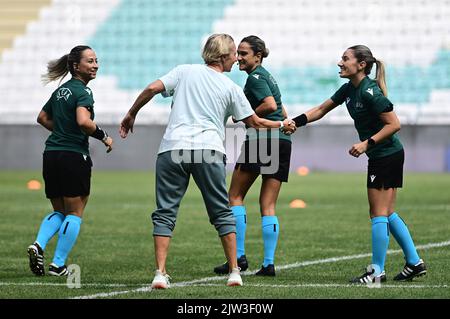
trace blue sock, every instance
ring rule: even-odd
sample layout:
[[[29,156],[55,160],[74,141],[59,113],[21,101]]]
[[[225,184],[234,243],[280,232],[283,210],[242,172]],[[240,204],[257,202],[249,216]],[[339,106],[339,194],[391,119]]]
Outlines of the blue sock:
[[[45,250],[45,248],[50,239],[57,233],[65,217],[61,212],[54,211],[43,218],[35,243],[36,241],[42,249]]]
[[[278,220],[276,216],[262,216],[262,234],[264,245],[264,259],[263,266],[266,267],[270,264],[274,264],[274,257],[278,239],[279,231],[279,225]]]
[[[387,251],[389,244],[389,228],[388,217],[382,216],[372,218],[372,263],[380,267],[380,272],[384,271],[385,260]]]
[[[388,217],[389,223],[389,227],[392,234],[404,252],[407,263],[411,265],[414,265],[418,263],[420,259],[409,231],[407,226],[402,219],[398,214],[394,212]]]
[[[80,228],[82,221],[80,217],[73,215],[67,215],[60,228],[59,232],[59,236],[54,256],[53,261],[59,268],[64,265],[67,258],[76,241]]]
[[[245,247],[246,223],[246,211],[245,206],[232,206],[231,209],[235,218],[236,222],[236,230],[237,252],[237,258],[242,257],[240,256],[245,255]]]

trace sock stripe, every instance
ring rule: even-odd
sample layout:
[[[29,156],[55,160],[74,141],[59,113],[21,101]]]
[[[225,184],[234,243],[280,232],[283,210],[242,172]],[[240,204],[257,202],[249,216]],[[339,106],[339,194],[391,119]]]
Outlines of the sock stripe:
[[[273,227],[274,225],[273,229],[274,227],[273,232],[275,232],[277,231],[277,227],[276,226],[278,225],[274,224]]]
[[[51,218],[57,214],[58,213],[54,213],[52,214],[49,216],[48,216],[47,220],[53,219]]]
[[[69,223],[70,222],[67,222],[64,229],[63,234],[66,234],[66,231],[68,227]]]

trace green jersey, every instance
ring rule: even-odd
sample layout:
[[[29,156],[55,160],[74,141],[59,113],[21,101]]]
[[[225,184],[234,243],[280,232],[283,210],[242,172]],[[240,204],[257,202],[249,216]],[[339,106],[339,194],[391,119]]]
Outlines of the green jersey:
[[[277,109],[273,112],[263,117],[266,119],[276,121],[282,121],[284,120],[282,108],[281,94],[277,82],[267,70],[261,66],[257,66],[249,75],[244,88],[244,92],[253,110],[255,110],[263,101],[266,97],[273,96],[274,99],[277,105]],[[262,130],[256,131],[255,135],[255,130],[247,131],[247,139],[251,139],[260,138],[266,137],[271,138],[269,130],[266,134],[263,134],[267,131]],[[290,136],[283,133],[279,130],[279,138],[291,141]]]
[[[91,113],[90,119],[94,120],[94,111],[93,109],[94,101],[91,90],[80,80],[73,78],[63,84],[53,92],[49,100],[44,106],[42,110],[46,112],[53,121],[53,131],[46,141],[46,151],[60,150],[77,152],[85,155],[89,155],[89,145],[88,140],[89,136],[82,131],[77,123],[76,114],[77,107],[86,107]]]
[[[384,125],[379,116],[380,114],[393,106],[390,100],[385,97],[375,80],[365,77],[356,88],[349,82],[341,86],[337,92],[330,98],[335,104],[339,105],[345,102],[350,116],[353,118],[355,127],[359,135],[361,141],[366,140],[374,135],[382,129]],[[377,144],[369,148],[366,153],[369,158],[378,158],[387,156],[403,149],[403,147],[397,135],[393,134],[392,136]]]

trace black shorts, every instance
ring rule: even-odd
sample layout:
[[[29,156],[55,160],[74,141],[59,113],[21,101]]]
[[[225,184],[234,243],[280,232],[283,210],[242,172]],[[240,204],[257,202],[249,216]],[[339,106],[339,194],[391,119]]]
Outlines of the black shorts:
[[[65,151],[45,151],[43,154],[43,176],[45,183],[45,192],[47,198],[71,197],[86,196],[90,194],[90,185],[92,162],[90,157],[77,152]]]
[[[367,184],[367,188],[374,188],[378,189],[382,188],[386,189],[391,188],[401,188],[403,185],[403,175],[404,153],[403,148],[402,150],[390,155],[380,158],[373,159],[369,159],[368,163]]]
[[[235,166],[235,170],[239,168],[243,171],[259,173],[264,178],[274,178],[282,182],[287,182],[290,168],[291,148],[291,142],[283,139],[263,139],[258,141],[260,142],[246,140],[242,146],[240,155]],[[276,142],[278,144],[271,145]]]

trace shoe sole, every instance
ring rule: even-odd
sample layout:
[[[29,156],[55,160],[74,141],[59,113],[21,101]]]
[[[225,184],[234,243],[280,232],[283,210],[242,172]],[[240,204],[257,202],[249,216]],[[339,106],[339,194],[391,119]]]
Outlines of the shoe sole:
[[[273,274],[255,274],[255,276],[264,277],[274,277],[277,275]]]
[[[29,264],[31,272],[37,276],[44,276],[45,274],[44,269],[41,267],[40,266],[38,262],[38,255],[36,251],[36,250],[31,247],[30,246],[27,250],[27,252],[29,256]]]
[[[67,267],[65,270],[60,273],[59,273],[52,271],[49,270],[48,274],[50,275],[59,277],[68,276],[69,272],[68,273]]]
[[[427,270],[424,270],[419,273],[414,275],[409,278],[399,279],[394,279],[394,281],[411,281],[415,278],[417,277],[421,277],[427,274]]]
[[[154,283],[156,284],[152,284],[151,287],[153,289],[168,289],[169,287],[169,286],[163,283]]]
[[[243,284],[242,282],[234,281],[230,282],[227,282],[227,286],[231,287],[238,286],[242,286]]]
[[[349,284],[358,285],[364,285],[378,283],[386,283],[387,281],[387,277],[385,277],[381,278],[378,282],[376,281],[371,283],[367,283],[359,281],[359,279],[353,279],[349,281]]]

